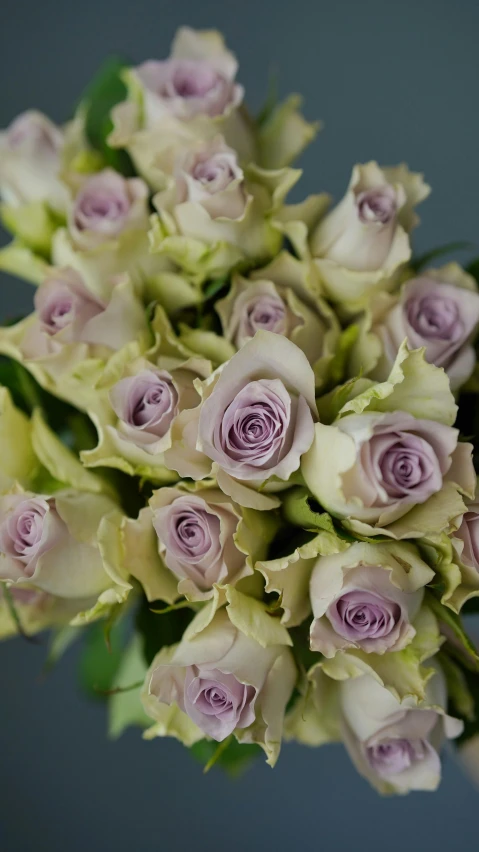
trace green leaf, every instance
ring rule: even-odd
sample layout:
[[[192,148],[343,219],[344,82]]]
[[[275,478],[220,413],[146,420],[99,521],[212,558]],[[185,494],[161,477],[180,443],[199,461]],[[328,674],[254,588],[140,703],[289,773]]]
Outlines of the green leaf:
[[[86,136],[92,147],[101,152],[106,164],[127,176],[135,174],[132,162],[126,151],[111,148],[106,142],[113,128],[111,117],[111,111],[114,106],[126,98],[127,90],[121,76],[122,72],[127,66],[123,60],[117,57],[110,57],[100,69],[86,90],[82,102],[86,108],[85,125]]]
[[[194,616],[194,612],[188,608],[157,614],[152,611],[150,602],[143,598],[137,612],[135,627],[141,637],[143,654],[147,665],[150,665],[154,657],[162,647],[172,645],[180,641],[186,628]],[[158,601],[158,607],[154,607],[160,609]]]
[[[412,259],[410,265],[414,271],[419,272],[431,261],[446,255],[454,253],[457,251],[474,249],[474,244],[466,241],[455,241],[429,251],[418,257]]]
[[[189,751],[198,762],[204,765],[205,772],[214,765],[221,767],[230,777],[237,777],[249,767],[262,753],[261,747],[254,744],[241,744],[233,737],[220,744],[214,741],[204,739],[199,741],[190,747]]]
[[[48,652],[43,668],[42,672],[45,676],[52,670],[67,650],[80,635],[83,628],[68,625],[64,625],[52,631]]]
[[[474,699],[469,689],[465,675],[460,665],[447,654],[443,652],[439,652],[438,657],[441,667],[446,679],[448,697],[453,709],[453,714],[471,722],[475,720],[475,712]]]
[[[270,68],[268,79],[268,87],[265,102],[256,119],[256,122],[259,128],[266,123],[273,113],[279,102],[279,72],[277,67],[275,66]]]
[[[122,659],[125,642],[125,622],[117,622],[112,628],[110,638],[111,651],[109,652],[105,639],[103,622],[95,622],[86,631],[85,644],[80,660],[79,673],[81,686],[89,696],[101,700],[105,700],[106,695],[113,685],[115,677]]]
[[[460,616],[441,603],[434,594],[430,593],[427,597],[427,602],[430,607],[440,622],[450,630],[461,647],[473,661],[475,667],[479,672],[479,654],[474,644],[465,631],[462,624]]]
[[[208,282],[204,290],[204,297],[205,301],[212,299],[224,288],[228,281],[228,276],[224,276],[219,278],[211,280]]]
[[[334,525],[330,515],[326,512],[321,511],[321,507],[307,489],[303,487],[299,487],[288,490],[283,501],[283,514],[287,521],[306,530],[313,530],[322,529],[334,533],[335,531]]]

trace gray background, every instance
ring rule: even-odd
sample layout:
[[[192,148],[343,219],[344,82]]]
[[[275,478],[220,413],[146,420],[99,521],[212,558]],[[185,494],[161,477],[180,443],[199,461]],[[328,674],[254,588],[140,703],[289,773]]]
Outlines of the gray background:
[[[479,203],[478,136],[479,6],[475,0],[329,0],[244,0],[234,3],[223,0],[177,0],[173,2],[72,0],[4,0],[0,36],[0,126],[6,125],[21,109],[36,106],[62,122],[106,53],[120,52],[135,61],[166,55],[173,32],[179,24],[222,29],[241,62],[240,75],[253,108],[261,105],[270,66],[279,67],[281,93],[297,90],[305,96],[307,117],[324,119],[326,129],[304,157],[303,193],[325,189],[341,195],[354,162],[375,158],[384,164],[404,160],[413,168],[424,171],[435,192],[421,210],[423,222],[415,240],[419,251],[459,238],[479,242]],[[146,745],[134,730],[115,743],[106,742],[104,710],[83,700],[75,686],[73,650],[45,684],[37,682],[44,650],[16,640],[0,645],[0,847],[3,852],[111,852],[138,852],[224,849],[228,852],[303,849],[405,852],[478,849],[479,798],[450,756],[445,756],[444,781],[437,795],[415,794],[403,799],[380,800],[354,772],[339,746],[318,751],[287,745],[275,770],[259,764],[239,782],[230,782],[217,770],[202,778],[201,769],[178,744],[162,740]],[[0,316],[30,311],[31,290],[27,284],[5,280],[0,293]]]

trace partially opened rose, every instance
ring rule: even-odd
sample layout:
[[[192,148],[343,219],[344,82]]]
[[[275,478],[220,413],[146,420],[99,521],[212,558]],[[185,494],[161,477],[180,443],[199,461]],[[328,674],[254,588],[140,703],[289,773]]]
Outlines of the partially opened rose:
[[[232,734],[241,742],[258,743],[265,750],[268,762],[273,766],[279,754],[285,707],[293,689],[296,673],[291,651],[283,646],[262,647],[232,626],[224,609],[219,611],[206,629],[191,638],[185,637],[178,645],[163,649],[155,658],[146,677],[142,697],[145,711],[156,723],[151,734],[165,735],[169,734],[191,742],[208,737],[220,742]]]
[[[148,225],[148,188],[142,180],[137,178],[126,179],[112,169],[106,169],[87,178],[75,198],[69,213],[69,231],[75,246],[81,249],[93,249],[106,242],[117,239],[124,231],[145,229]]]
[[[339,336],[339,326],[333,313],[318,293],[319,283],[310,264],[300,261],[283,251],[270,265],[262,270],[256,270],[248,279],[238,275],[234,276],[229,294],[215,304],[215,309],[220,317],[224,336],[239,349],[260,330],[270,331],[289,338],[304,351],[310,363],[315,366],[318,385],[323,367],[331,356]]]
[[[29,110],[17,116],[7,129],[0,133],[0,195],[5,203],[16,207],[26,204],[43,202],[59,212],[65,208],[67,197],[66,189],[62,184],[59,177],[62,149],[64,142],[63,131],[40,112]]]
[[[256,488],[274,477],[284,481],[299,467],[301,455],[310,447],[314,433],[314,421],[317,416],[314,395],[314,374],[303,352],[290,341],[271,332],[261,331],[204,384],[202,405],[191,412],[186,412],[174,437],[172,451],[168,454],[167,463],[182,475],[200,479],[208,476],[213,461],[222,473],[221,486],[229,494],[227,482],[234,489],[230,494],[239,504],[260,508],[250,489],[235,488],[234,480],[240,480]],[[244,503],[245,491],[254,502]]]
[[[467,510],[463,517],[459,528],[454,532],[452,540],[453,544],[459,555],[461,561],[466,567],[471,569],[479,574],[479,501],[477,493],[475,499],[467,502]]]
[[[462,721],[446,715],[447,697],[446,685],[442,672],[436,666],[436,672],[428,683],[426,701],[417,706],[407,698],[400,703],[390,691],[380,685],[373,677],[366,675],[344,681],[339,685],[341,711],[343,716],[345,744],[357,769],[380,793],[406,793],[412,790],[435,790],[440,782],[441,766],[439,751],[444,739],[459,736],[463,727]]]
[[[318,225],[311,238],[311,249],[328,296],[348,313],[355,312],[366,304],[374,292],[392,288],[397,270],[410,259],[411,251],[408,234],[417,220],[412,208],[429,194],[429,188],[424,183],[421,175],[410,173],[404,165],[394,168],[381,168],[374,162],[354,167],[349,188],[341,202]]]
[[[85,407],[92,386],[102,375],[104,365],[112,355],[130,342],[137,341],[140,348],[145,348],[151,340],[146,313],[129,280],[126,276],[111,283],[109,299],[102,300],[90,291],[79,274],[71,268],[57,269],[51,268],[44,282],[37,288],[34,298],[36,312],[15,325],[3,330],[0,336],[0,350],[24,363],[42,386],[67,399],[79,407]],[[87,376],[82,378],[82,368]]]
[[[172,357],[165,359],[165,368],[143,358],[127,360],[114,381],[106,391],[105,403],[92,412],[99,432],[99,444],[97,449],[83,453],[83,460],[88,465],[104,465],[119,467],[131,473],[135,471],[149,474],[155,479],[161,475],[165,481],[173,481],[178,477],[165,469],[165,453],[172,445],[171,429],[180,413],[197,405],[200,398],[194,386],[194,380],[207,376],[211,370],[210,364],[201,358],[181,359]]]
[[[179,580],[178,592],[193,600],[210,597],[214,583],[234,583],[252,570],[246,568],[245,555],[236,545],[235,536],[241,516],[238,510],[219,489],[203,489],[197,493],[187,493],[177,488],[163,488],[155,492],[149,503],[152,513],[152,523],[158,538],[158,550],[166,565]]]
[[[8,494],[0,498],[0,579],[19,586],[24,584],[63,598],[93,599],[110,585],[97,544],[97,530],[103,516],[115,509],[115,505],[111,499],[97,494],[83,493],[65,490],[52,497],[23,493]]]
[[[415,636],[414,620],[421,606],[425,585],[433,579],[434,573],[420,557],[418,551],[410,544],[381,543],[372,545],[357,542],[344,552],[319,557],[313,569],[310,584],[310,593],[314,619],[311,625],[310,636],[311,649],[332,658],[338,650],[353,648],[376,654],[402,650]]]
[[[474,280],[456,264],[450,264],[442,269],[426,271],[420,277],[409,280],[403,286],[399,297],[376,318],[372,320],[371,332],[378,337],[381,343],[381,354],[376,367],[369,373],[379,380],[388,375],[403,339],[407,339],[411,348],[425,347],[425,356],[428,361],[446,370],[453,389],[460,387],[470,377],[476,362],[473,340],[479,321],[479,297]]]
[[[383,414],[371,412],[343,417],[332,426],[316,425],[316,435],[312,449],[303,460],[302,471],[307,483],[320,503],[353,530],[373,534],[384,533],[393,537],[416,537],[426,533],[412,512],[400,526],[394,524],[416,507],[426,503],[433,495],[438,494],[447,501],[448,488],[470,494],[476,485],[471,455],[472,445],[458,442],[458,430],[438,422],[415,418],[405,412],[397,411]],[[446,524],[454,516],[454,502],[449,518],[443,519],[444,503],[428,520],[434,531],[440,522]]]

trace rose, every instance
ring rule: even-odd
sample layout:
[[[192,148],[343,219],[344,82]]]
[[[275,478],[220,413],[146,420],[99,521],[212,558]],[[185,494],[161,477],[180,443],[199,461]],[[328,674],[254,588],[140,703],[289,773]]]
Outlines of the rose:
[[[311,450],[303,459],[302,470],[307,483],[322,505],[356,529],[375,531],[394,523],[414,507],[424,503],[433,495],[443,490],[443,482],[469,493],[474,479],[470,445],[458,442],[459,430],[434,421],[415,418],[406,412],[396,411],[391,413],[381,414],[370,412],[343,417],[331,427],[317,426],[315,441]],[[414,531],[414,522],[411,517],[412,528],[408,532],[408,537],[420,535],[422,531]]]
[[[238,67],[234,56],[226,50],[221,36],[213,32],[197,32],[184,26],[178,32],[173,43],[171,58],[163,61],[152,60],[144,63],[133,70],[133,75],[143,89],[143,96],[146,128],[156,124],[166,115],[172,115],[181,120],[191,119],[197,116],[217,117],[239,105],[243,97],[243,88],[233,82]]]
[[[0,133],[0,193],[6,204],[16,206],[36,202],[45,202],[57,210],[63,210],[66,202],[66,190],[59,180],[59,174],[61,163],[61,156],[64,140],[62,131],[40,112],[28,111],[19,115],[4,132]]]
[[[467,510],[463,517],[460,525],[453,535],[453,543],[459,552],[460,560],[468,567],[474,569],[479,573],[479,500],[476,496],[476,500],[467,502]]]
[[[270,332],[260,331],[222,369],[201,406],[198,425],[198,448],[230,476],[258,484],[273,476],[286,480],[299,465],[301,456],[310,446],[313,436],[313,425],[316,414],[314,396],[314,377],[310,366],[301,350],[285,338]]]
[[[19,585],[27,583],[32,587],[63,598],[92,598],[108,587],[108,579],[96,541],[96,533],[102,516],[113,510],[116,506],[110,499],[97,494],[81,493],[65,490],[52,497],[23,493],[7,494],[0,498],[0,553],[4,556],[0,562],[0,579]]]
[[[92,249],[108,241],[114,240],[127,230],[140,230],[148,227],[148,212],[147,207],[148,189],[145,183],[139,178],[126,179],[112,169],[106,169],[87,178],[72,204],[68,219],[70,233],[76,246],[81,249]]]
[[[175,189],[175,204],[183,204],[187,202],[201,205],[213,219],[223,217],[234,220],[239,219],[245,211],[246,197],[244,187],[244,174],[238,163],[236,152],[225,144],[221,136],[211,141],[199,143],[176,156],[173,174]],[[167,195],[160,192],[155,197],[154,202],[158,209],[164,208],[168,202]]]
[[[384,362],[381,366],[381,373],[387,373],[395,359],[398,349],[406,337],[411,348],[425,347],[425,356],[428,361],[444,368],[450,379],[452,388],[457,388],[469,378],[475,365],[476,357],[471,341],[479,322],[479,295],[471,286],[471,279],[454,263],[442,270],[427,272],[423,276],[408,281],[402,289],[400,298],[392,308],[372,326],[372,330],[382,341]]]
[[[164,370],[144,369],[135,375],[124,378],[115,384],[109,393],[110,402],[119,419],[118,427],[123,436],[147,451],[149,446],[158,444],[158,440],[167,434],[172,422],[178,411],[178,393],[170,373]]]
[[[392,277],[400,265],[408,261],[411,253],[408,234],[416,220],[412,212],[413,206],[427,196],[429,189],[422,181],[421,176],[411,173],[404,167],[383,170],[375,162],[355,166],[347,193],[337,207],[320,221],[311,238],[311,249],[328,295],[334,301],[340,303],[349,311],[355,311],[365,303],[376,289],[390,289],[393,283]]]
[[[176,488],[162,488],[154,494],[149,503],[152,510],[152,523],[158,537],[159,552],[167,566],[179,580],[178,592],[192,598],[208,597],[214,583],[231,583],[248,573],[245,563],[245,554],[238,549],[235,538],[240,516],[238,512],[219,489],[206,489],[198,494],[187,494]]]
[[[355,543],[344,552],[319,557],[313,568],[310,584],[310,594],[314,617],[310,631],[311,649],[332,658],[338,650],[353,648],[377,654],[401,650],[412,640],[416,632],[413,623],[422,603],[425,585],[433,579],[433,573],[421,559],[415,548],[408,544],[375,544]]]
[[[446,715],[447,693],[443,673],[436,666],[436,672],[426,686],[427,699],[420,705],[415,707],[414,700],[407,698],[400,702],[371,676],[365,675],[341,682],[339,687],[345,744],[359,772],[381,792],[405,793],[411,790],[435,790],[440,782],[441,765],[438,750],[445,736],[456,737],[462,732],[463,722]]]
[[[107,306],[87,290],[80,276],[73,269],[53,270],[35,292],[34,302],[41,330],[51,338],[55,337],[64,343],[71,342],[90,342],[89,334],[94,326],[90,321],[101,314]]]
[[[180,644],[163,650],[155,658],[146,677],[142,698],[146,713],[160,723],[159,732],[185,737],[187,720],[177,722],[179,728],[173,729],[174,716],[170,706],[174,705],[195,724],[188,734],[190,743],[205,736],[222,742],[233,733],[240,742],[257,742],[265,749],[270,764],[275,762],[279,753],[285,707],[293,689],[296,674],[291,652],[283,646],[262,647],[233,627],[224,609],[218,612],[208,627],[199,634],[183,639]],[[168,725],[163,724],[168,706]]]

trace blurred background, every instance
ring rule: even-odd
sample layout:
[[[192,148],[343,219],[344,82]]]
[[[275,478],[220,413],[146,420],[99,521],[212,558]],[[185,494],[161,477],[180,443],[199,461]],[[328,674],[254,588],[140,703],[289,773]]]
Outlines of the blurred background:
[[[0,126],[6,126],[19,111],[36,106],[60,123],[69,117],[85,86],[108,53],[120,54],[134,62],[167,56],[171,38],[179,24],[221,29],[240,60],[239,80],[245,85],[250,108],[258,110],[266,94],[269,71],[278,70],[280,94],[297,91],[304,95],[306,116],[324,120],[324,131],[303,157],[304,175],[298,194],[326,190],[339,197],[346,187],[353,163],[374,159],[388,165],[402,161],[424,173],[434,192],[420,210],[422,224],[414,238],[418,253],[454,240],[469,240],[479,246],[479,49],[479,5],[476,0],[305,0],[229,0],[134,0],[83,0],[79,2],[18,0],[5,6],[0,33]],[[115,743],[107,741],[105,711],[100,703],[89,703],[76,688],[74,648],[45,682],[39,677],[46,647],[15,640],[0,645],[0,849],[4,852],[155,852],[201,852],[221,847],[229,852],[298,850],[420,852],[472,852],[479,847],[479,796],[450,753],[445,755],[443,784],[437,794],[417,794],[383,801],[356,774],[343,751],[334,745],[317,751],[287,745],[275,770],[258,763],[241,780],[231,781],[215,768],[207,776],[178,743],[167,741],[143,742],[134,730]],[[32,290],[28,284],[4,277],[0,291],[0,320],[31,311]]]

